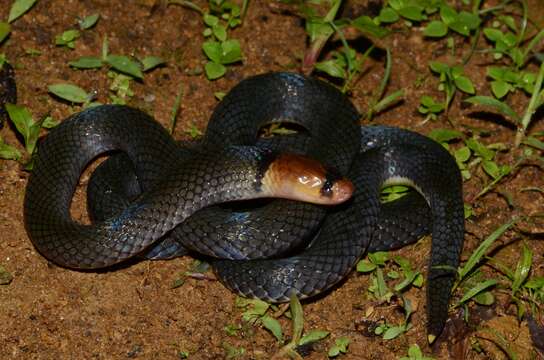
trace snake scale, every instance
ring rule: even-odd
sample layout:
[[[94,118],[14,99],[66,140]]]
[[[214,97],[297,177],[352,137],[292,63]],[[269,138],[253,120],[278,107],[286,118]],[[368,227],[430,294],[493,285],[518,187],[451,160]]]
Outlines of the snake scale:
[[[106,105],[88,109],[72,116],[53,129],[39,146],[34,169],[28,182],[24,207],[24,219],[30,239],[43,256],[61,266],[78,269],[94,269],[110,266],[136,256],[158,259],[198,252],[210,260],[217,276],[224,285],[241,295],[276,302],[288,301],[291,295],[307,298],[331,288],[346,276],[369,248],[373,251],[393,249],[416,241],[420,236],[432,233],[432,244],[427,287],[428,334],[434,338],[440,334],[447,318],[449,297],[455,276],[451,269],[458,266],[464,231],[461,177],[455,161],[443,147],[426,137],[410,131],[384,126],[358,126],[359,115],[348,99],[334,87],[322,81],[291,73],[269,73],[245,79],[233,88],[215,109],[204,137],[198,144],[180,147],[158,123],[142,112],[125,106]],[[93,173],[88,190],[88,207],[93,223],[85,226],[72,220],[68,209],[81,172],[91,161],[101,154],[113,155]],[[389,184],[408,184],[418,191],[400,200],[385,204],[380,203],[380,189]],[[259,139],[259,129],[274,122],[293,123],[301,129],[297,134]]]

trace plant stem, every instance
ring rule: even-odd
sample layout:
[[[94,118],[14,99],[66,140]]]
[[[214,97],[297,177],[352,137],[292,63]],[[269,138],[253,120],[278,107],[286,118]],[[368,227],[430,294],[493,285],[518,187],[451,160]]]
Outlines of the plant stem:
[[[515,140],[515,147],[518,148],[522,141],[525,136],[526,131],[531,121],[533,114],[537,111],[538,106],[542,104],[541,99],[542,94],[541,93],[542,85],[544,78],[544,62],[541,62],[540,68],[529,104],[525,113],[521,120],[521,124],[518,124],[518,127]]]

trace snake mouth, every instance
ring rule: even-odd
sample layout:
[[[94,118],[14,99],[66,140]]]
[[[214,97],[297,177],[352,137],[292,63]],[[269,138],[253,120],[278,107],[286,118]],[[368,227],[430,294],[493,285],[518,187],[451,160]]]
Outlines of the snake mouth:
[[[353,184],[348,180],[325,168],[322,164],[315,160],[303,156],[291,154],[280,154],[271,162],[263,175],[262,182],[262,189],[267,192],[269,196],[320,204],[329,205],[339,204],[347,200],[352,196],[354,189]]]

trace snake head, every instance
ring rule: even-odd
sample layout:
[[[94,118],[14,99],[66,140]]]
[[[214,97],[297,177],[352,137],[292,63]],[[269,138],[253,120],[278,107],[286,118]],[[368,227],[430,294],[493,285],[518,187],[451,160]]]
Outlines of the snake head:
[[[319,204],[330,205],[338,204],[347,200],[352,196],[354,189],[353,184],[348,180],[340,176],[332,170],[325,168],[322,164],[315,160],[303,156],[291,154],[280,154],[270,163],[264,174],[262,181],[263,189],[270,193],[270,196]]]

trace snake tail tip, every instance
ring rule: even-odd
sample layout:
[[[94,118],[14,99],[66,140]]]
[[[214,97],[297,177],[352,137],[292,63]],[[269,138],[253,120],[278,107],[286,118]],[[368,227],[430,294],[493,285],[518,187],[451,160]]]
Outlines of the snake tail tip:
[[[436,339],[436,335],[432,334],[429,334],[427,337],[427,339],[429,344],[433,344]]]

